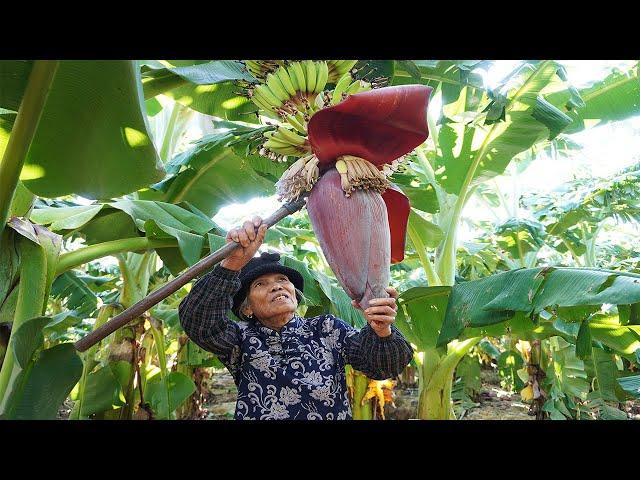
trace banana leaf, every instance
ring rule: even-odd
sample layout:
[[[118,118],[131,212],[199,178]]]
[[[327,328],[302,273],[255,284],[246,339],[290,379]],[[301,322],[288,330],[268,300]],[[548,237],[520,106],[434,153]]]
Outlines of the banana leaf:
[[[105,61],[62,61],[58,69],[21,174],[24,185],[35,194],[46,197],[53,197],[75,193],[91,199],[116,197],[136,190],[164,177],[162,165],[149,135],[144,110],[139,72],[136,61]]]

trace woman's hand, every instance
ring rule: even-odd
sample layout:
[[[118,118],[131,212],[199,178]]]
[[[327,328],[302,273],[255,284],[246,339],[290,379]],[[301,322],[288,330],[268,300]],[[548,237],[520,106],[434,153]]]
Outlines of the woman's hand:
[[[232,270],[239,270],[245,266],[253,257],[263,242],[266,233],[267,227],[259,216],[255,216],[251,221],[247,221],[240,227],[230,230],[227,234],[226,243],[235,242],[243,248],[237,248],[227,257],[222,261],[220,265],[225,268]]]
[[[386,337],[391,335],[391,325],[395,320],[397,313],[397,307],[396,300],[400,294],[392,287],[388,287],[384,289],[389,293],[390,298],[377,298],[369,300],[369,307],[363,311],[365,318],[371,327],[379,337]],[[361,306],[353,299],[351,304],[356,308],[362,310]]]

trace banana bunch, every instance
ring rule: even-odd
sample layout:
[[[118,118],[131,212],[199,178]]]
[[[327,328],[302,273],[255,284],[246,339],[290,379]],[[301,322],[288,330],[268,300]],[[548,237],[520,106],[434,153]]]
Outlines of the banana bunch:
[[[276,129],[264,133],[264,137],[268,140],[262,145],[265,150],[276,154],[300,157],[310,153],[311,148],[307,138],[302,136],[293,130],[279,125]]]
[[[317,108],[315,100],[319,93],[323,91],[326,86],[329,72],[327,62],[307,60],[294,62],[280,66],[272,72],[265,74],[264,83],[258,85],[249,91],[252,101],[260,108],[269,112],[274,111],[284,118],[287,114],[295,116],[298,111],[309,114],[315,112]]]
[[[303,113],[299,111],[295,115],[287,114],[285,118],[286,122],[290,125],[301,135],[307,137],[307,124],[310,118],[309,115]]]
[[[356,64],[358,60],[331,60],[327,61],[329,72],[327,83],[336,83],[343,75],[351,70]]]
[[[280,66],[284,65],[284,60],[244,60],[245,65],[248,71],[256,78],[263,81],[266,78],[267,74],[274,72]]]
[[[349,95],[360,92],[371,90],[372,86],[371,84],[362,80],[354,80],[350,73],[346,72],[337,82],[335,87],[331,93],[330,105],[335,105],[343,100]]]

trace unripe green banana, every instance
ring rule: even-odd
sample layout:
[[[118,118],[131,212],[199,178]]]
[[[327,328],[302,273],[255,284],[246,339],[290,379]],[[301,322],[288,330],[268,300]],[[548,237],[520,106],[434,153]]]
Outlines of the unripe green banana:
[[[258,105],[264,110],[271,112],[275,112],[276,107],[269,102],[263,94],[262,91],[258,91],[257,88],[254,88],[253,91],[252,99],[256,105]]]
[[[341,77],[346,73],[350,71],[357,62],[357,60],[332,60],[328,62],[329,70],[327,83],[337,83]]]
[[[296,133],[284,127],[280,126],[278,129],[279,136],[281,137],[289,143],[296,145],[304,145],[307,140]]]
[[[322,91],[326,85],[328,77],[328,64],[324,61],[320,61],[317,65],[317,75],[315,88],[313,92],[317,94]]]
[[[270,105],[264,103],[261,98],[260,98],[254,93],[251,98],[252,102],[256,105],[261,109],[266,111],[271,112],[273,111],[273,107],[269,106]]]
[[[293,66],[293,64],[289,64],[287,68],[287,72],[290,79],[295,92],[303,90],[300,86],[300,81]]]
[[[256,94],[267,104],[278,108],[282,106],[283,102],[275,96],[271,91],[268,86],[264,85],[258,85],[254,90],[254,94]]]
[[[250,73],[255,77],[257,73],[259,73],[261,69],[259,63],[253,60],[245,60],[244,62],[246,66]]]
[[[274,148],[280,148],[293,147],[295,146],[290,143],[283,140],[277,139],[275,135],[270,138],[268,138],[266,142],[264,144],[265,147],[273,149]]]
[[[306,119],[304,113],[298,110],[294,115],[296,119],[305,129],[306,131],[307,117]]]
[[[340,79],[337,83],[333,91],[332,95],[331,104],[334,105],[338,103],[342,100],[342,94],[346,92],[346,90],[352,82],[352,78],[349,73],[345,73]]]
[[[289,95],[291,97],[295,96],[296,92],[290,77],[286,68],[284,67],[279,67],[275,73]]]
[[[357,60],[343,60],[339,66],[337,66],[337,69],[340,74],[343,74],[349,71],[357,64]]]
[[[304,124],[300,123],[296,116],[295,116],[288,114],[286,118],[288,123],[294,127],[299,133],[305,136],[307,135],[307,132],[304,126]]]
[[[266,83],[269,88],[276,98],[277,97],[280,101],[284,102],[289,99],[289,95],[282,84],[277,76],[271,73],[266,76]]]
[[[316,83],[317,69],[315,62],[311,60],[305,62],[306,69],[305,74],[306,72],[306,93],[313,93],[315,88]]]
[[[348,87],[346,91],[347,95],[353,94],[365,89],[365,88],[362,81],[360,80],[356,80]]]
[[[303,152],[298,149],[294,146],[289,144],[284,144],[277,142],[271,139],[264,143],[264,147],[274,152],[286,155],[295,155],[302,156]]]
[[[306,81],[305,70],[301,62],[294,62],[292,65],[296,75],[300,92],[305,93],[306,91]]]

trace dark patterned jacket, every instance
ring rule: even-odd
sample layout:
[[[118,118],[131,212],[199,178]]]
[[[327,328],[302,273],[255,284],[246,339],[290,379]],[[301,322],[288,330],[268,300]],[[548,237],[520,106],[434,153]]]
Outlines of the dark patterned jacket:
[[[216,354],[232,375],[238,388],[235,419],[351,419],[351,411],[347,391],[344,367],[348,364],[374,379],[384,379],[397,376],[410,361],[413,353],[410,345],[393,324],[391,336],[380,338],[368,324],[359,331],[331,314],[322,315],[312,318],[304,318],[296,314],[278,333],[256,321],[236,322],[227,317],[227,311],[231,308],[233,295],[241,288],[238,273],[218,265],[193,286],[191,292],[179,305],[179,319],[186,333],[199,346]]]

